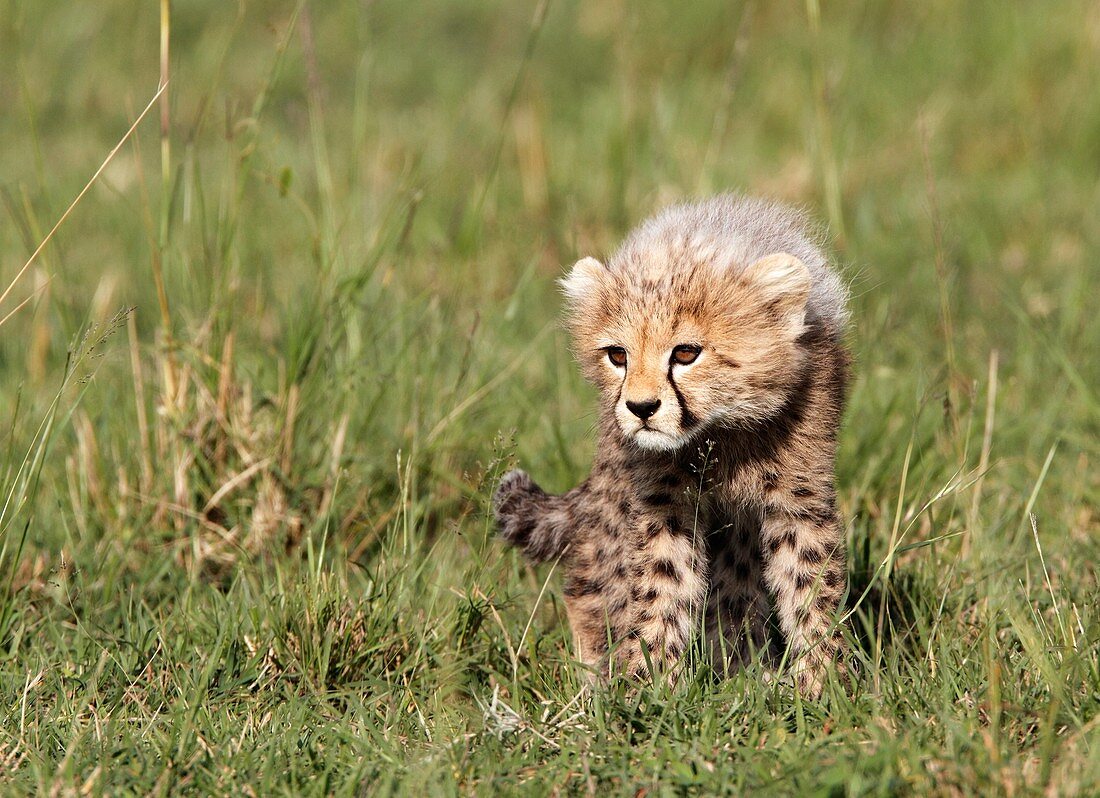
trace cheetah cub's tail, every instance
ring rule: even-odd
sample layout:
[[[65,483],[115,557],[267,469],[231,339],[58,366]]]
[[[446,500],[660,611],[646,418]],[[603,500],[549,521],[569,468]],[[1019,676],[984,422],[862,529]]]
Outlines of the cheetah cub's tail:
[[[564,554],[569,542],[568,531],[570,527],[567,513],[562,506],[562,497],[552,496],[541,489],[524,471],[517,469],[505,474],[493,498],[494,516],[502,538],[520,549],[528,560],[537,563],[556,558]]]

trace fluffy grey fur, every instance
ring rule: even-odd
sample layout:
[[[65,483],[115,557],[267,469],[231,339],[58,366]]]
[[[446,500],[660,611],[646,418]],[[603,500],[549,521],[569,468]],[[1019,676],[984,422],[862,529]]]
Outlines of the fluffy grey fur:
[[[836,332],[844,329],[848,318],[848,291],[841,279],[830,267],[819,245],[820,237],[801,212],[766,200],[732,194],[724,194],[708,199],[676,205],[661,211],[631,233],[609,263],[610,270],[629,269],[645,261],[655,251],[669,248],[714,249],[716,258],[722,258],[732,270],[741,271],[768,254],[786,252],[799,258],[809,269],[813,280],[807,307],[807,322],[819,320]]]

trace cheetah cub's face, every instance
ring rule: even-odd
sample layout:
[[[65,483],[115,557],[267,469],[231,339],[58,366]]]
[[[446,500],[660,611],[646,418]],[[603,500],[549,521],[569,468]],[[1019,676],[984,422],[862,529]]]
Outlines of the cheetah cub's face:
[[[767,256],[747,266],[726,262],[721,256],[709,252],[684,263],[682,250],[674,258],[653,253],[647,262],[612,262],[609,267],[590,257],[579,261],[562,283],[567,298],[568,319],[583,372],[598,388],[626,438],[645,450],[665,451],[677,450],[707,428],[744,426],[769,418],[781,410],[802,372],[802,355],[796,341],[805,328],[806,305],[812,279],[804,263],[785,253]]]

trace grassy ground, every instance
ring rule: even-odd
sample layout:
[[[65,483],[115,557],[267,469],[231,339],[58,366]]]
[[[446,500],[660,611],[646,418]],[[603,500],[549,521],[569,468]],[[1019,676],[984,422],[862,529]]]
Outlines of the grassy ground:
[[[174,3],[167,103],[152,110],[25,274],[18,271],[157,89],[162,18],[157,4],[0,1],[0,292],[0,317],[32,298],[0,326],[0,788],[9,793],[440,793],[1095,794],[1100,787],[1100,557],[1100,318],[1096,303],[1100,256],[1100,15],[1095,4],[846,2],[825,4],[568,2]],[[833,231],[833,249],[853,284],[857,369],[839,465],[841,505],[849,521],[852,627],[859,673],[852,691],[831,683],[820,702],[802,702],[752,669],[724,684],[690,679],[675,691],[582,693],[554,573],[529,568],[494,541],[485,506],[501,470],[518,461],[551,489],[565,489],[584,475],[592,450],[593,396],[576,375],[557,324],[555,277],[580,254],[606,254],[631,225],[663,203],[732,187],[804,204]]]

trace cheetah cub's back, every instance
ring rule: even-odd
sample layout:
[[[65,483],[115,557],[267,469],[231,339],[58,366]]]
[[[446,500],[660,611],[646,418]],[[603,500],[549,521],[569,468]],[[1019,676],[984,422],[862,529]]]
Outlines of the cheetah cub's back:
[[[548,496],[521,471],[507,475],[496,496],[496,514],[503,536],[533,559],[564,558],[566,604],[580,659],[600,671],[646,672],[649,663],[672,676],[694,636],[703,634],[717,663],[728,668],[766,645],[767,618],[773,612],[793,656],[799,686],[810,695],[820,690],[826,666],[842,649],[842,637],[834,622],[846,575],[842,529],[835,505],[834,458],[848,375],[848,356],[842,341],[847,319],[846,291],[798,213],[768,202],[728,195],[664,210],[631,233],[607,264],[584,257],[562,281],[575,353],[585,374],[600,390],[600,440],[590,478],[563,496]]]

